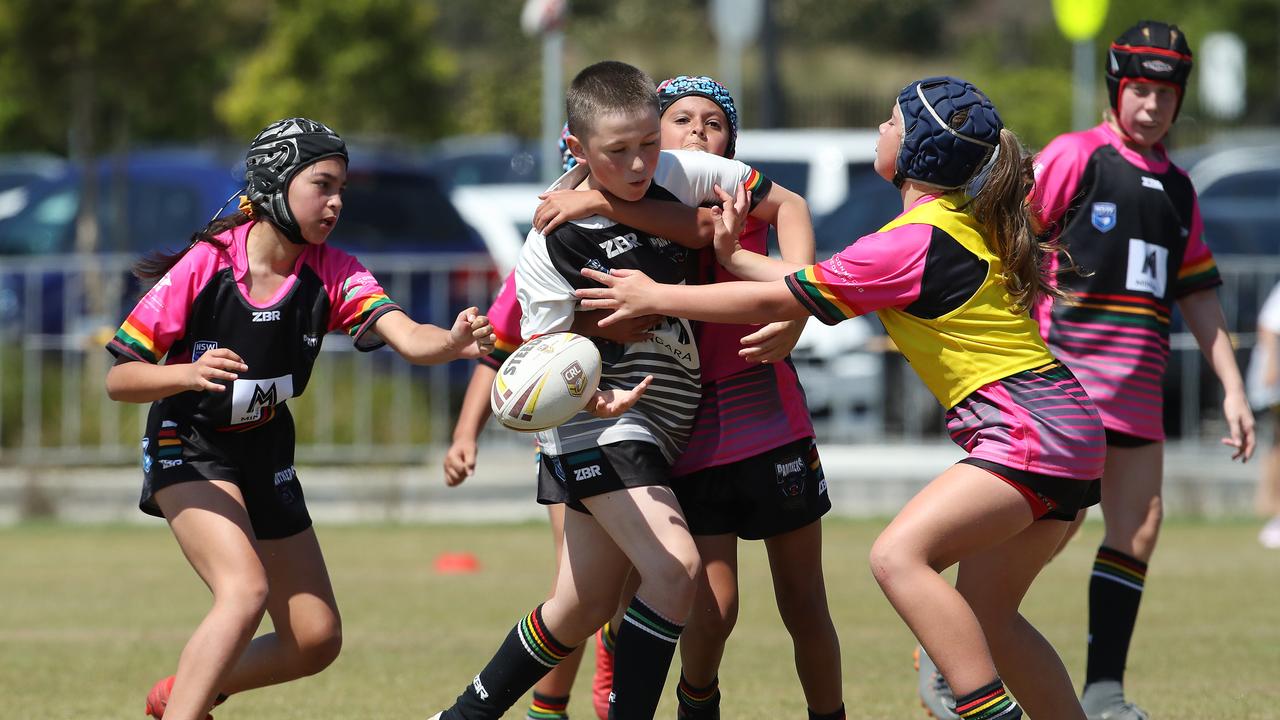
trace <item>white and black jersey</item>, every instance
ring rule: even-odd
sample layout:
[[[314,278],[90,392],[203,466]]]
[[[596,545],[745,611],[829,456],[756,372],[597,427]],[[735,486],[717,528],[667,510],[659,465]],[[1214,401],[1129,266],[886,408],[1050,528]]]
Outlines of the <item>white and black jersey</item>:
[[[700,360],[691,327],[685,319],[669,317],[653,331],[651,340],[624,345],[596,338],[604,363],[599,389],[631,389],[650,374],[655,380],[633,409],[618,418],[600,419],[583,412],[560,426],[537,434],[544,453],[559,455],[601,445],[633,440],[657,444],[670,463],[687,443],[701,393]],[[659,283],[684,284],[691,265],[690,251],[677,244],[599,216],[562,224],[547,237],[531,230],[516,267],[516,289],[523,316],[521,330],[524,338],[570,329],[578,303],[573,290],[597,285],[579,273],[585,266],[604,272],[617,268],[639,269]],[[771,184],[745,164],[706,153],[683,151],[663,151],[647,196],[696,206],[717,201],[713,188],[718,185],[729,192],[740,183],[747,183],[756,202],[766,196]],[[550,189],[576,188],[587,175],[581,165],[560,178]]]

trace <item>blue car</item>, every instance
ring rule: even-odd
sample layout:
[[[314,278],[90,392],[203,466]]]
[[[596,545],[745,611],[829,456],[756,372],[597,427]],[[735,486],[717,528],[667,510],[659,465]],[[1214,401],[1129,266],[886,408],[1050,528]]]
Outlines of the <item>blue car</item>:
[[[387,276],[388,290],[417,320],[447,322],[453,318],[449,310],[485,303],[498,278],[480,236],[462,220],[432,174],[391,154],[363,153],[354,148],[341,220],[329,242],[358,256],[378,274]],[[212,149],[140,150],[124,156],[106,157],[97,162],[97,215],[99,236],[95,253],[125,253],[135,257],[151,251],[181,249],[227,200],[243,187],[243,161],[239,154]],[[36,181],[25,187],[24,206],[0,222],[0,256],[43,256],[75,253],[76,225],[83,190],[82,173],[73,167],[53,178]],[[68,292],[62,272],[16,273],[11,265],[0,271],[0,328],[51,335],[76,330],[70,325],[88,313],[81,291]],[[125,311],[137,297],[140,287],[130,279],[119,302]],[[23,310],[32,296],[40,299],[40,311]],[[447,279],[449,287],[434,287]]]

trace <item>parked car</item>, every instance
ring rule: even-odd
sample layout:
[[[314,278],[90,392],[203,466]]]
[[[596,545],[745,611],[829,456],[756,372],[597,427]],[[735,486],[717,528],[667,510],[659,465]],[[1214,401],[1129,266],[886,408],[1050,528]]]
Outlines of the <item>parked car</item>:
[[[463,221],[433,175],[418,165],[397,160],[393,155],[353,149],[342,218],[330,242],[359,256],[369,266],[385,265],[389,292],[417,319],[449,322],[448,308],[460,308],[487,296],[497,277],[481,236]],[[122,157],[106,157],[96,164],[99,197],[97,218],[101,234],[97,252],[122,252],[137,256],[156,249],[180,249],[243,184],[243,165],[238,156],[216,150],[141,150]],[[49,255],[75,252],[75,219],[80,206],[82,186],[80,170],[71,168],[55,178],[30,185],[30,198],[16,214],[0,222],[0,255]],[[84,318],[84,297],[74,291],[69,298],[59,272],[22,276],[0,271],[0,326],[25,322],[23,304],[31,291],[42,300],[37,327],[26,321],[26,331],[56,334],[67,328],[67,318]],[[130,298],[137,296],[137,284],[131,282],[125,290]],[[434,280],[449,280],[449,288],[434,289]],[[36,291],[26,289],[31,282],[41,285]],[[441,275],[442,266],[452,271]]]
[[[466,222],[477,231],[498,268],[498,273],[504,277],[514,269],[524,241],[532,225],[534,213],[539,203],[538,196],[546,187],[538,183],[518,183],[514,184],[466,185],[456,187],[449,193],[453,204]]]
[[[437,176],[448,189],[465,186],[536,182],[540,175],[538,164],[541,154],[535,142],[508,135],[454,136],[437,142],[428,149],[424,158],[425,167]]]

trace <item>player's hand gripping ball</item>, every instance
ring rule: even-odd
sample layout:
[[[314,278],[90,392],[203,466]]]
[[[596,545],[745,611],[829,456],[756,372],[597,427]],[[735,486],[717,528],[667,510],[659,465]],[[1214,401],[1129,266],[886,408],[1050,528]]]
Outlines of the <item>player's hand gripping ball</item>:
[[[491,405],[492,412],[504,426],[521,432],[532,432],[547,429],[562,424],[581,411],[596,392],[600,380],[602,361],[598,350],[590,339],[573,333],[562,332],[540,336],[525,343],[515,350],[502,365],[492,386]]]

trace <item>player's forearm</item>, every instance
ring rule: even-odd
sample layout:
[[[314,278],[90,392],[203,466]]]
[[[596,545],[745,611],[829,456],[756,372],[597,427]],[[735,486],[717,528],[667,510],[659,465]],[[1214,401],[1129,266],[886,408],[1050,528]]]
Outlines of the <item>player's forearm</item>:
[[[714,222],[710,210],[695,208],[676,202],[648,199],[636,201],[623,201],[607,193],[602,193],[607,208],[601,214],[613,220],[690,248],[699,249],[711,245],[714,234]]]
[[[475,442],[483,430],[491,413],[490,408],[490,392],[498,371],[482,362],[477,364],[464,396],[452,437],[455,442],[464,440]]]
[[[726,323],[758,323],[805,318],[808,313],[795,299],[782,281],[772,282],[729,282],[710,285],[662,285],[656,299],[653,314],[676,316],[698,321]]]
[[[787,196],[778,206],[775,226],[777,231],[780,253],[785,261],[807,266],[814,263],[816,242],[811,218],[807,204],[801,196],[788,191]]]
[[[799,264],[762,255],[743,249],[739,249],[730,257],[722,263],[726,269],[734,275],[747,281],[764,282],[771,282],[779,280],[804,268],[808,264]]]
[[[459,358],[462,348],[453,344],[448,330],[429,324],[418,324],[399,342],[393,343],[387,338],[389,344],[405,359],[413,364],[428,365],[445,363]]]
[[[150,403],[192,389],[187,384],[187,375],[182,365],[157,365],[140,361],[132,361],[113,366],[107,373],[106,382],[106,390],[109,398],[115,401],[139,403]]]
[[[1244,385],[1222,311],[1214,289],[1199,291],[1178,300],[1179,307],[1188,326],[1207,360],[1222,384],[1226,393],[1244,393]]]

